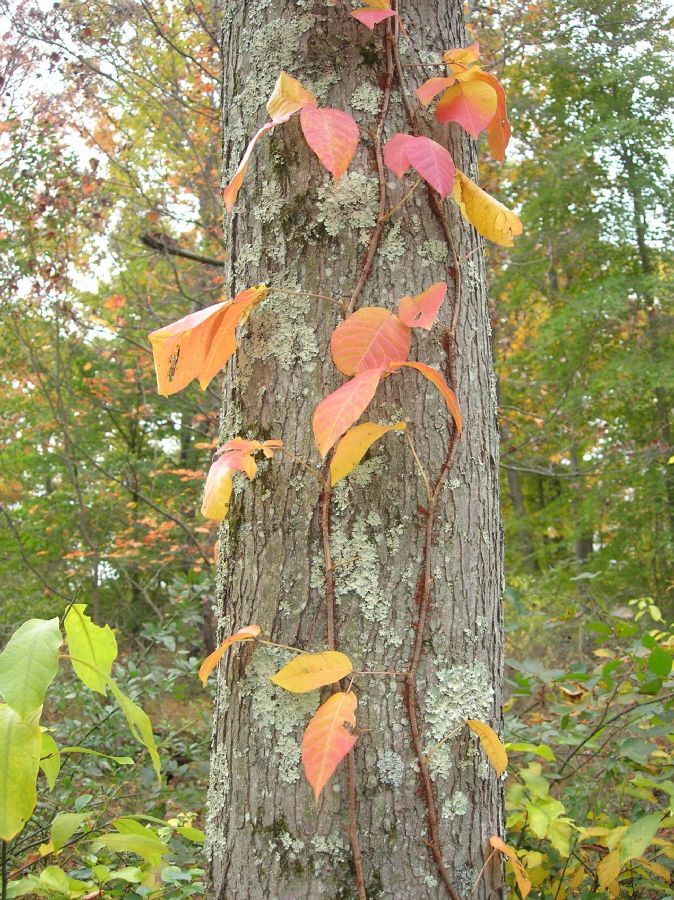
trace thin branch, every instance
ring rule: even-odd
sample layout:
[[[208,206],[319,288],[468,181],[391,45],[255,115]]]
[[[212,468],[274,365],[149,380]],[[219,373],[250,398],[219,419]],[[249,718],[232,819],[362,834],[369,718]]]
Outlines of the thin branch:
[[[175,256],[198,262],[207,265],[218,267],[224,267],[226,263],[223,260],[197,253],[180,247],[176,244],[167,236],[159,234],[143,234],[140,239],[142,244],[149,248],[168,255]]]

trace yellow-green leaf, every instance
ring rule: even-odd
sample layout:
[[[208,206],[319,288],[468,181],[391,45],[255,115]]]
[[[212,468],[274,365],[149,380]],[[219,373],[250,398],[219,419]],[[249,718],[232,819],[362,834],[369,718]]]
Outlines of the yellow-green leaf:
[[[126,718],[129,728],[136,739],[148,749],[157,778],[161,778],[161,764],[153,733],[150,719],[142,709],[123,693],[116,683],[109,677],[107,681]]]
[[[508,757],[504,746],[498,736],[490,726],[479,720],[467,720],[467,724],[472,731],[479,737],[482,747],[499,777],[506,770],[508,763]]]
[[[366,422],[351,428],[341,439],[337,445],[330,467],[330,479],[333,486],[353,470],[360,462],[372,444],[389,431],[404,431],[406,427],[406,422],[400,421],[392,425],[385,425],[372,422]]]
[[[64,624],[70,655],[76,658],[72,660],[73,669],[80,680],[92,690],[102,694],[106,694],[106,682],[118,652],[116,638],[108,624],[103,627],[97,625],[85,614],[86,604],[74,604],[67,613]]]
[[[42,732],[41,737],[41,743],[39,767],[45,775],[50,791],[54,788],[61,766],[60,750],[53,737],[46,732]]]
[[[65,846],[67,842],[75,833],[86,819],[90,817],[91,812],[77,813],[68,813],[64,812],[58,814],[52,822],[51,831],[51,842],[53,849],[57,851]]]
[[[320,653],[303,653],[293,659],[271,678],[272,682],[293,693],[302,693],[311,691],[325,685],[337,682],[352,671],[352,665],[350,659],[344,654],[338,651],[325,651]]]
[[[62,641],[58,618],[49,620],[33,619],[24,622],[13,634],[0,656],[0,694],[6,703],[24,720],[39,719],[47,688],[58,672],[58,651]]]
[[[604,889],[610,884],[615,881],[619,874],[621,869],[620,855],[617,849],[607,854],[599,863],[597,867],[597,874],[599,881],[599,887]]]
[[[36,782],[39,766],[42,735],[39,725],[23,722],[15,710],[3,703],[0,707],[0,802],[0,840],[9,841],[20,833],[33,811],[37,801]]]

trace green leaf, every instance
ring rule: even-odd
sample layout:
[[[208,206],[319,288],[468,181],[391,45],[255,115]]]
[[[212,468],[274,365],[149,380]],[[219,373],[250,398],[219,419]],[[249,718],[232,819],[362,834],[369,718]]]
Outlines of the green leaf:
[[[7,704],[25,720],[39,717],[47,689],[58,672],[58,651],[62,641],[58,618],[49,620],[31,619],[22,624],[12,636],[0,656],[0,693]]]
[[[7,887],[7,894],[8,900],[12,898],[28,896],[45,896],[45,894],[41,893],[38,879],[34,876],[28,876],[18,880],[13,880]]]
[[[660,647],[655,647],[650,654],[648,658],[648,668],[657,676],[661,678],[666,678],[670,674],[672,666],[672,655]]]
[[[117,656],[118,650],[115,635],[108,625],[101,627],[97,625],[85,614],[86,604],[74,604],[68,612],[64,624],[70,654],[73,658],[72,663],[75,673],[85,685],[94,691],[102,694],[106,694],[106,684],[111,672],[112,664]]]
[[[107,681],[125,716],[130,729],[135,738],[148,749],[158,780],[161,776],[161,764],[154,737],[150,720],[146,713],[136,704],[126,696],[112,679],[108,677]]]
[[[95,756],[98,757],[108,759],[120,765],[134,765],[134,759],[128,756],[116,756],[103,753],[89,748],[78,746],[68,746],[66,747],[62,747],[60,751],[62,753],[77,753]]]
[[[3,703],[0,707],[0,802],[0,839],[8,841],[20,833],[33,811],[37,802],[36,781],[38,773],[42,740],[42,734],[37,724],[29,724],[22,721],[16,711]]]
[[[652,841],[660,827],[662,820],[662,815],[657,812],[640,819],[629,826],[623,835],[620,842],[620,859],[623,864],[643,854]]]
[[[505,748],[508,753],[515,752],[531,752],[541,757],[550,762],[555,762],[555,755],[549,746],[544,744],[535,745],[527,742],[522,742],[518,743],[506,743]]]
[[[117,853],[128,852],[134,853],[140,856],[152,865],[159,865],[162,856],[169,852],[169,847],[148,830],[146,835],[114,833],[97,838],[95,843],[100,844]]]
[[[40,883],[50,890],[62,895],[66,897],[70,897],[70,891],[68,877],[65,871],[58,866],[52,865],[46,867],[40,874],[39,879]]]
[[[88,812],[82,813],[64,813],[57,814],[52,823],[51,830],[51,841],[54,850],[60,850],[75,833],[83,822],[92,814]]]
[[[41,733],[41,739],[40,760],[39,767],[43,772],[47,781],[50,791],[54,788],[61,766],[60,752],[59,748],[54,739],[51,735],[44,731]]]

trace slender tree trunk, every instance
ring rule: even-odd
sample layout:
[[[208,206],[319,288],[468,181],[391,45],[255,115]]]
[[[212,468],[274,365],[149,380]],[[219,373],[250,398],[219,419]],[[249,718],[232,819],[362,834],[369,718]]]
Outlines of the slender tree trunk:
[[[413,686],[394,676],[356,678],[358,737],[353,760],[357,808],[354,820],[345,760],[316,805],[300,768],[300,739],[319,695],[288,695],[270,683],[269,677],[290,655],[272,648],[243,646],[224,661],[218,674],[211,766],[207,846],[212,898],[433,898],[469,895],[487,857],[488,836],[503,833],[501,786],[464,721],[476,717],[501,729],[501,651],[502,542],[498,486],[498,441],[484,265],[476,234],[447,206],[452,249],[428,194],[420,187],[387,223],[359,304],[395,308],[399,299],[446,279],[450,293],[440,328],[414,335],[412,357],[438,367],[453,381],[465,419],[465,432],[439,494],[434,527],[427,525],[425,489],[403,436],[390,433],[332,493],[330,542],[336,595],[336,642],[360,670],[408,671],[418,627],[423,628],[420,665]],[[227,219],[229,292],[261,282],[348,298],[357,282],[379,212],[380,189],[373,145],[383,106],[388,73],[393,87],[383,137],[411,129],[392,58],[384,49],[390,25],[367,31],[341,7],[227,0],[224,8],[224,173],[230,177],[246,141],[264,119],[264,103],[281,68],[318,93],[320,105],[350,110],[360,124],[362,141],[352,167],[336,189],[306,148],[295,119],[259,144],[233,217]],[[320,523],[321,487],[309,473],[284,456],[262,464],[256,481],[237,490],[221,532],[216,609],[221,635],[253,622],[279,642],[317,651],[327,647],[324,559]],[[327,302],[275,294],[253,312],[225,380],[221,437],[283,438],[288,449],[316,467],[321,465],[312,439],[310,418],[318,401],[342,382],[329,357],[329,337],[340,320],[339,307]],[[404,418],[430,480],[438,478],[452,434],[447,412],[435,390],[411,371],[385,380],[365,418],[381,422]],[[461,3],[418,0],[401,10],[410,37],[404,41],[403,67],[465,43]],[[424,116],[422,130],[449,146],[460,169],[475,175],[475,145],[457,130],[438,129]],[[418,691],[420,743],[428,759],[437,827],[433,829],[410,726],[413,687]],[[454,367],[447,332],[456,292],[453,252],[463,260]],[[502,897],[501,865],[492,859],[473,896]],[[420,614],[425,546],[430,533],[430,614],[424,628]],[[383,186],[391,208],[414,182],[399,182],[387,173]],[[424,70],[409,66],[406,90],[411,98]],[[352,850],[355,825],[362,859],[362,884]]]

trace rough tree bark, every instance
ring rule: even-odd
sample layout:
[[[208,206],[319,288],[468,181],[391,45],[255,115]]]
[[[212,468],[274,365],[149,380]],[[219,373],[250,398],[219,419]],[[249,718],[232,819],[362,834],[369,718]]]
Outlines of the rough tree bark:
[[[502,832],[502,788],[463,720],[476,717],[501,728],[501,650],[502,541],[498,484],[498,437],[484,265],[478,235],[445,203],[453,249],[427,193],[421,186],[388,221],[358,305],[396,306],[399,299],[446,279],[450,292],[439,328],[413,336],[412,357],[436,366],[453,379],[465,421],[465,432],[439,496],[431,561],[431,607],[418,674],[421,737],[432,779],[442,857],[457,895],[467,897],[485,861],[488,837]],[[336,188],[305,145],[294,120],[260,143],[232,218],[226,217],[229,292],[261,282],[348,299],[358,279],[379,212],[380,192],[374,149],[389,67],[392,90],[382,136],[412,130],[393,58],[387,64],[385,25],[371,33],[348,16],[346,7],[272,0],[226,0],[224,11],[224,171],[231,177],[246,141],[264,119],[264,103],[281,68],[318,94],[319,104],[349,110],[361,125],[361,146],[349,172]],[[318,704],[318,695],[290,695],[271,685],[269,676],[290,657],[274,648],[243,646],[220,666],[214,717],[207,845],[211,898],[358,897],[350,840],[346,762],[340,767],[317,807],[301,772],[299,747],[303,728]],[[360,670],[406,671],[417,631],[419,575],[424,553],[426,496],[409,449],[400,434],[389,434],[358,469],[334,490],[331,506],[331,543],[337,599],[337,642]],[[287,456],[261,466],[256,482],[240,486],[221,531],[216,611],[222,635],[254,621],[277,641],[315,651],[327,647],[319,483]],[[359,677],[356,682],[360,736],[355,749],[357,823],[367,898],[434,898],[448,896],[429,845],[428,811],[413,749],[403,678]],[[329,336],[340,320],[339,307],[313,298],[275,294],[253,312],[224,385],[221,437],[283,438],[289,450],[318,467],[310,416],[317,402],[342,382],[329,357]],[[374,421],[406,420],[423,465],[435,480],[445,458],[452,427],[437,391],[410,370],[383,383],[366,417]],[[414,0],[400,9],[409,35],[399,41],[407,94],[438,69],[417,66],[466,41],[460,1]],[[449,146],[459,167],[476,177],[475,145],[458,129],[439,128],[425,112],[417,127]],[[447,336],[457,280],[452,253],[462,261],[455,373],[447,359]],[[474,897],[500,897],[503,890],[500,863],[489,863]],[[414,182],[385,175],[386,204],[391,208]]]

